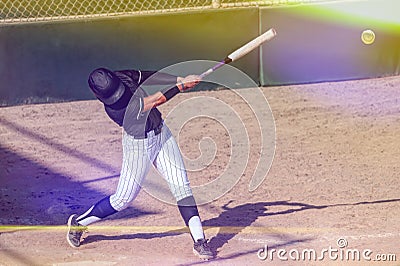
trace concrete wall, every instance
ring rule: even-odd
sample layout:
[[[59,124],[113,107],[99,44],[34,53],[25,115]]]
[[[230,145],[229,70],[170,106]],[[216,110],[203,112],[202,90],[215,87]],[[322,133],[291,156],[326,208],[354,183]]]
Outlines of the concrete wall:
[[[0,27],[0,105],[68,100],[94,99],[87,86],[87,75],[95,68],[103,66],[115,69],[136,68],[144,70],[160,69],[187,60],[222,60],[232,49],[257,36],[259,32],[258,23],[258,8],[159,15],[113,18],[84,21],[14,25]],[[257,81],[259,76],[259,53],[255,51],[233,65],[244,71]]]
[[[261,80],[263,85],[277,85],[368,78],[400,74],[400,1],[394,0],[371,0],[367,1],[355,1],[283,7],[275,8],[261,8],[261,28],[264,30],[272,26],[278,31],[278,36],[272,41],[262,47],[262,67]],[[365,45],[361,40],[361,33],[366,29],[374,30],[376,36],[374,44]]]

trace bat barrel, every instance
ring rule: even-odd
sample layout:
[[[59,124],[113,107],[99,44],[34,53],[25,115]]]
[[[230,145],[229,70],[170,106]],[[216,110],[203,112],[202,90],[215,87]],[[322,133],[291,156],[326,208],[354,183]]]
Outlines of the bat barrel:
[[[261,35],[244,45],[233,52],[227,57],[234,61],[242,57],[261,45],[263,43],[275,37],[277,33],[276,33],[275,29],[272,28],[267,31]]]
[[[204,78],[205,77],[224,65],[236,60],[242,57],[253,50],[258,47],[263,43],[275,37],[277,33],[276,33],[275,29],[272,28],[267,31],[261,35],[244,45],[233,52],[225,58],[225,59],[206,71],[201,74],[200,73],[200,78]]]

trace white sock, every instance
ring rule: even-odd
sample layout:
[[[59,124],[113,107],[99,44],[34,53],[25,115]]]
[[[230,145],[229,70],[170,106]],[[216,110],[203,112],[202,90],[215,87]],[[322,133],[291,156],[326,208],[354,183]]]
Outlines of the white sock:
[[[204,234],[201,222],[199,216],[194,216],[192,217],[191,217],[188,223],[188,224],[190,231],[191,234],[194,240],[196,241],[200,239],[204,239]]]

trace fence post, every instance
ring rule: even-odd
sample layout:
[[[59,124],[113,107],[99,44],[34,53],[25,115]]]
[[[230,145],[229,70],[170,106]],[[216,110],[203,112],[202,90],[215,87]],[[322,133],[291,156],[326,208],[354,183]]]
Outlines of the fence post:
[[[212,0],[212,7],[215,8],[219,8],[221,5],[221,0]]]

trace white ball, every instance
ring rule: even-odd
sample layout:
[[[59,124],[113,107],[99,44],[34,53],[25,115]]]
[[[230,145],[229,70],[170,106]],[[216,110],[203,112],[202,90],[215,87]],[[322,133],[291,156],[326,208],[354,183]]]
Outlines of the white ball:
[[[369,45],[373,43],[374,43],[375,39],[375,34],[372,30],[368,29],[366,30],[364,30],[361,35],[361,39],[363,43]]]

